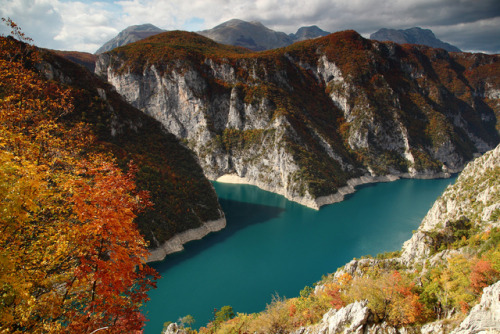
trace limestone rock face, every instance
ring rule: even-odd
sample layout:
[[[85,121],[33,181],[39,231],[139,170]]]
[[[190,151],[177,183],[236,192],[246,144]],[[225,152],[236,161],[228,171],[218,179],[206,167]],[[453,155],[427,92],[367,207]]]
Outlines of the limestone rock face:
[[[213,56],[221,47],[207,39],[199,49],[210,47],[212,51],[190,51],[186,57],[173,57],[170,50],[156,61],[135,57],[137,47],[133,44],[118,51],[100,55],[96,64],[96,73],[107,79],[128,102],[159,121],[196,153],[206,176],[214,180],[226,175],[233,175],[249,183],[283,195],[289,199],[314,208],[340,200],[358,184],[396,179],[402,177],[444,177],[460,170],[475,152],[483,152],[496,146],[500,138],[494,127],[499,106],[491,99],[492,91],[500,89],[495,81],[485,77],[485,84],[476,88],[472,81],[464,88],[469,93],[452,92],[455,86],[446,86],[430,78],[437,73],[429,71],[426,66],[450,66],[464,59],[453,58],[443,50],[431,50],[427,55],[417,48],[405,50],[396,45],[365,40],[353,31],[330,35],[267,54],[232,57],[227,51],[220,56]],[[352,46],[341,52],[352,52],[355,45],[359,62],[366,62],[358,68],[337,50],[345,44]],[[496,56],[473,59],[477,63],[489,65],[496,61]],[[180,33],[163,33],[166,45]],[[183,41],[202,38],[195,34],[182,36]],[[447,74],[458,79],[460,72],[454,69]]]
[[[477,305],[473,307],[466,319],[461,323],[459,327],[454,330],[451,334],[462,334],[485,333],[500,333],[500,281],[482,290],[483,294],[481,298],[481,302]]]
[[[479,231],[487,231],[500,225],[497,217],[498,213],[500,197],[500,144],[496,148],[475,159],[466,166],[454,184],[449,186],[429,211],[418,230],[409,241],[404,244],[401,255],[387,259],[354,259],[348,263],[334,274],[334,279],[346,274],[356,277],[362,277],[369,268],[388,268],[392,270],[403,265],[408,267],[414,273],[419,265],[424,271],[429,268],[434,268],[447,262],[450,257],[470,253],[472,249],[462,248],[437,251],[435,247],[435,241],[428,232],[438,233],[445,231],[450,223],[470,218],[475,224]],[[351,304],[346,307],[349,311],[342,309],[338,311],[332,310],[326,313],[320,325],[302,328],[297,333],[317,334],[322,333],[389,333],[400,334],[404,333],[427,334],[435,333],[446,334],[500,333],[500,281],[484,289],[480,303],[473,307],[466,319],[457,328],[457,323],[446,317],[436,321],[419,326],[404,328],[394,328],[385,323],[374,323],[370,317],[365,318],[365,312]],[[352,319],[366,319],[360,322],[335,322],[339,326],[328,328],[326,324],[330,324],[336,314],[345,314],[350,313]],[[315,292],[321,291],[324,287],[321,283],[315,287]],[[360,327],[355,327],[350,324],[360,324]],[[355,308],[357,314],[351,313]]]
[[[500,225],[491,214],[500,208],[499,196],[500,190],[500,181],[498,177],[498,173],[500,166],[500,145],[493,150],[488,152],[465,167],[455,184],[447,188],[440,198],[436,201],[425,217],[415,234],[404,244],[401,259],[404,264],[411,265],[428,258],[434,249],[433,241],[429,233],[445,228],[447,223],[460,220],[465,218],[479,220],[479,226],[485,228]]]
[[[364,326],[367,322],[370,312],[366,306],[366,302],[355,302],[338,310],[332,309],[325,314],[322,320],[318,325],[300,329],[293,334],[320,334],[349,333],[364,333]]]

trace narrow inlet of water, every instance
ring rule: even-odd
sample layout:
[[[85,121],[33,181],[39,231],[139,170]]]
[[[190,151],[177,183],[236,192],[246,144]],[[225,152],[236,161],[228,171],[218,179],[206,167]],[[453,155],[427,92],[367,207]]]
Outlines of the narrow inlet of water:
[[[449,184],[455,181],[456,177],[449,179],[421,180],[401,180],[364,186],[344,201],[327,206],[316,211],[287,200],[281,196],[261,190],[254,186],[214,183],[222,207],[226,213],[227,227],[222,231],[211,234],[199,241],[194,241],[185,245],[185,251],[170,255],[162,262],[153,264],[162,276],[158,283],[158,288],[150,292],[150,301],[145,305],[144,310],[149,321],[145,328],[145,334],[160,334],[165,321],[175,321],[188,314],[195,318],[194,328],[205,326],[213,317],[214,310],[230,304],[236,312],[247,313],[262,311],[276,294],[282,297],[296,297],[304,287],[320,280],[323,275],[333,272],[353,258],[389,251],[399,250],[404,242],[409,239],[433,203]]]

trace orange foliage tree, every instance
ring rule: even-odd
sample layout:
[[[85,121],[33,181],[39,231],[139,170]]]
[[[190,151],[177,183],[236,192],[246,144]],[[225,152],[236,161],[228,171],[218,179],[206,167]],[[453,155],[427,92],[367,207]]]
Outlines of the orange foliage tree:
[[[0,319],[1,333],[27,332],[34,333],[87,333],[104,328],[107,333],[131,333],[142,330],[144,319],[139,308],[147,299],[146,292],[153,287],[157,274],[143,263],[147,257],[146,244],[134,224],[135,213],[151,204],[146,193],[137,191],[133,179],[135,168],[129,164],[129,173],[123,173],[109,156],[93,152],[92,147],[98,143],[84,124],[65,124],[63,117],[72,111],[71,90],[42,78],[36,69],[39,59],[36,49],[23,41],[29,41],[13,21],[4,19],[12,29],[12,34],[23,42],[0,36]]]

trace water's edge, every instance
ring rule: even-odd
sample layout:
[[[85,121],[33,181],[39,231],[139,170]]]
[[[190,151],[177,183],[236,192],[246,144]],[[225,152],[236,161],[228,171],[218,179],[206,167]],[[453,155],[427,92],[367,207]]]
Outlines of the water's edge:
[[[394,174],[390,174],[382,176],[363,176],[358,178],[354,178],[347,181],[347,186],[338,189],[336,193],[330,195],[319,197],[313,200],[301,197],[289,198],[285,196],[289,200],[318,211],[322,206],[340,202],[344,200],[346,195],[352,194],[356,192],[356,187],[361,185],[385,182],[390,182],[402,179],[437,179],[448,178],[452,175],[448,172],[441,172],[439,173],[425,173],[413,175],[408,173]],[[210,233],[219,231],[226,227],[226,219],[223,217],[217,220],[205,222],[199,228],[190,229],[175,235],[164,243],[159,247],[150,250],[150,254],[146,262],[149,263],[154,262],[163,261],[167,255],[185,250],[183,245],[191,241],[197,240],[201,239]],[[263,190],[284,196],[279,189],[272,189],[261,184],[256,184],[252,181],[234,174],[227,174],[217,178],[216,182],[232,184],[240,184],[253,185]],[[451,171],[454,173],[459,171]]]
[[[450,171],[409,174],[411,173],[390,174],[379,176],[366,175],[356,178],[349,179],[346,186],[340,188],[334,193],[316,198],[312,198],[309,196],[291,196],[283,192],[282,188],[274,187],[234,174],[226,174],[216,179],[216,182],[232,184],[240,184],[253,185],[263,190],[272,192],[283,196],[289,200],[318,211],[322,206],[340,202],[344,200],[346,195],[352,194],[356,192],[356,187],[361,185],[384,182],[390,182],[402,179],[435,179],[450,178],[451,173],[457,173],[461,170],[448,170]]]
[[[152,250],[150,250],[150,254],[146,262],[156,262],[164,260],[167,255],[184,250],[183,245],[191,241],[197,240],[201,239],[210,233],[219,231],[226,227],[226,218],[224,217],[217,220],[203,222],[201,226],[197,228],[191,229],[178,234],[168,240],[159,247]]]

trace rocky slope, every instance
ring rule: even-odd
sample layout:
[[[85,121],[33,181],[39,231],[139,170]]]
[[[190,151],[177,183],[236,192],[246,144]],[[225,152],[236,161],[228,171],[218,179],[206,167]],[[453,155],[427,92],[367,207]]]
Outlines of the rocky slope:
[[[450,52],[461,52],[460,49],[448,43],[442,41],[438,39],[430,29],[424,29],[417,27],[401,30],[383,28],[374,33],[370,35],[370,39],[381,41],[392,41],[401,44],[420,44],[425,45],[436,48],[441,48],[446,50]]]
[[[465,245],[449,235],[451,230],[456,235],[463,227],[453,226],[452,222],[467,220],[472,223],[468,228],[471,232],[466,238],[473,241],[475,235],[480,235],[486,244],[492,243],[491,247],[498,249],[498,240],[487,240],[487,236],[500,226],[500,146],[468,164],[455,183],[447,188],[443,194],[434,204],[411,239],[405,242],[400,256],[385,260],[370,259],[354,260],[335,273],[334,277],[339,277],[347,273],[355,277],[366,275],[370,268],[380,267],[393,268],[397,267],[416,272],[422,285],[425,275],[434,268],[448,266],[457,258],[471,258],[474,265],[478,260],[473,256],[485,250],[486,246],[476,241]],[[376,323],[370,320],[371,312],[365,301],[356,302],[338,310],[333,309],[326,313],[318,325],[298,330],[296,334],[361,333],[457,333],[464,334],[484,332],[493,333],[500,333],[500,281],[484,289],[480,303],[473,307],[467,317],[460,323],[456,324],[456,314],[449,312],[446,320],[441,320],[410,328],[396,328],[385,323]],[[453,281],[453,277],[447,277],[450,289],[458,289]],[[430,232],[434,232],[434,239],[429,236]],[[315,289],[322,290],[322,284]],[[435,238],[439,234],[444,238]]]
[[[150,243],[152,249],[175,243],[177,251],[184,242],[200,238],[210,232],[223,228],[226,223],[214,189],[205,177],[193,153],[171,134],[157,121],[128,104],[112,87],[81,66],[76,65],[52,52],[44,51],[43,62],[39,69],[48,80],[53,80],[57,84],[71,87],[73,96],[74,112],[66,116],[65,122],[86,122],[99,139],[100,145],[99,149],[113,155],[121,167],[125,168],[129,161],[133,160],[138,169],[136,182],[139,188],[149,191],[154,207],[139,215],[136,221],[141,232]],[[159,260],[171,251],[164,251],[162,247],[153,260]],[[189,230],[189,237],[179,241],[178,235]]]
[[[96,72],[111,84],[131,104],[157,120],[195,151],[206,176],[214,180],[223,177],[256,185],[313,208],[340,200],[358,184],[407,177],[436,177],[460,170],[473,155],[490,149],[500,142],[497,127],[500,105],[499,55],[449,54],[445,51],[421,46],[404,46],[367,40],[352,30],[294,44],[287,48],[257,53],[219,44],[196,34],[184,32],[163,33],[98,56]]]
[[[402,263],[408,266],[414,266],[418,264],[424,264],[427,259],[431,259],[431,263],[439,261],[445,254],[436,253],[442,246],[453,242],[453,237],[445,233],[450,230],[461,228],[457,222],[474,222],[475,228],[481,231],[485,231],[500,225],[498,214],[500,210],[500,187],[499,183],[500,169],[500,147],[498,147],[467,166],[460,175],[455,185],[446,190],[434,204],[411,239],[405,242],[400,259]]]

